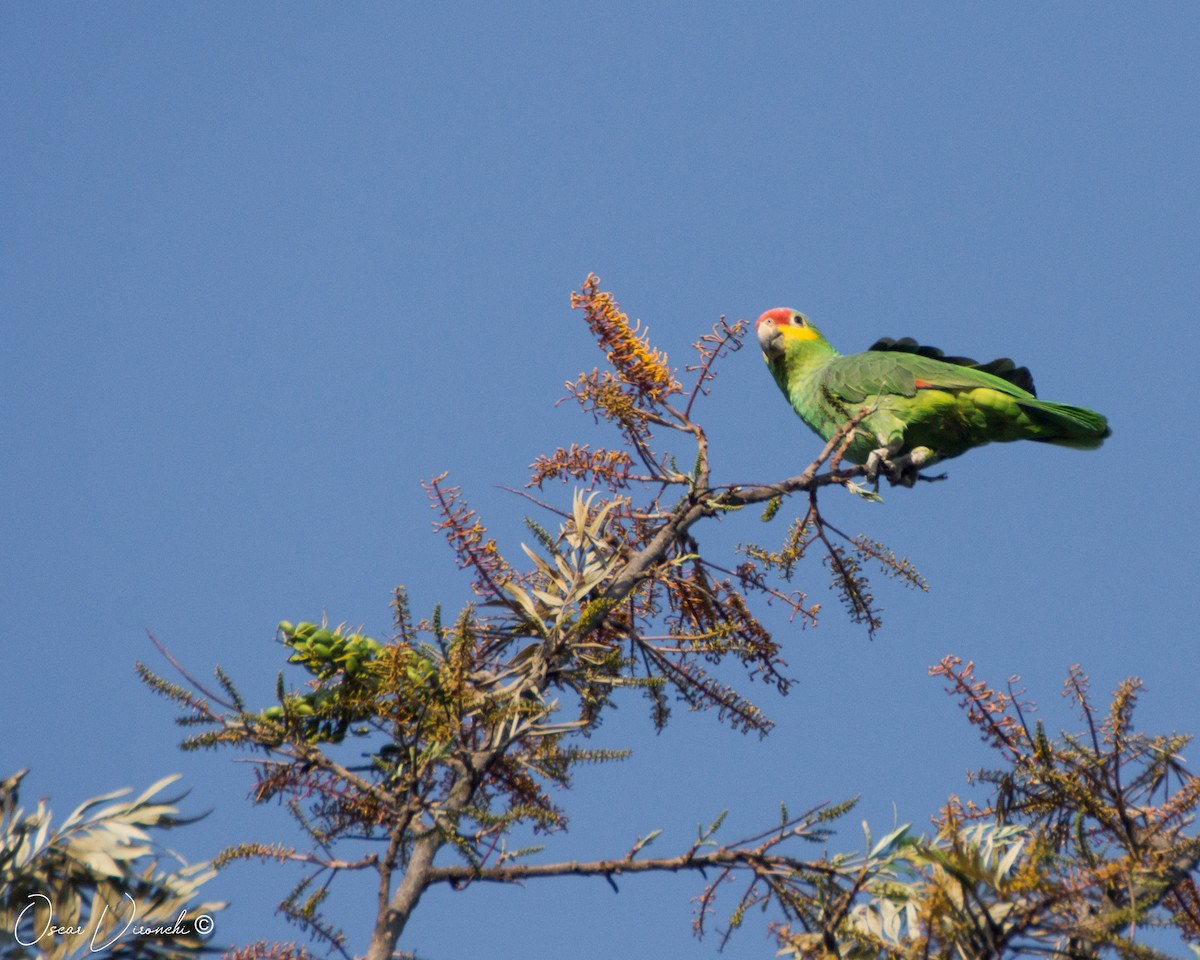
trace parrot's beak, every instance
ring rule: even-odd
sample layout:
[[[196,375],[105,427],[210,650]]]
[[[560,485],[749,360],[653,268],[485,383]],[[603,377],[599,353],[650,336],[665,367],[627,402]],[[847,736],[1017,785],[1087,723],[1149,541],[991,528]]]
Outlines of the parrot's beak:
[[[774,319],[764,316],[757,321],[756,328],[757,337],[764,355],[769,359],[773,359],[783,354],[783,336]]]

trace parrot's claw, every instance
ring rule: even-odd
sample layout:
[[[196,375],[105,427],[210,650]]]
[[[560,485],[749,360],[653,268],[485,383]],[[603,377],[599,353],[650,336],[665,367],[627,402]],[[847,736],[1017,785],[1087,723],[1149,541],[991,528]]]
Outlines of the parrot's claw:
[[[891,459],[892,450],[887,447],[881,447],[874,450],[869,454],[865,465],[867,478],[875,483],[876,491],[878,488],[879,476],[881,472],[887,477],[891,486],[913,487],[918,479],[929,480],[937,480],[944,479],[945,475],[937,477],[923,477],[920,473],[921,467],[936,460],[933,451],[926,447],[918,447],[903,456]]]
[[[894,451],[885,446],[872,450],[868,456],[865,466],[866,477],[873,483],[876,491],[878,491],[880,475],[886,476],[892,485],[902,485],[911,486],[912,482],[904,483],[904,462],[908,457],[899,458],[894,461],[890,458]]]

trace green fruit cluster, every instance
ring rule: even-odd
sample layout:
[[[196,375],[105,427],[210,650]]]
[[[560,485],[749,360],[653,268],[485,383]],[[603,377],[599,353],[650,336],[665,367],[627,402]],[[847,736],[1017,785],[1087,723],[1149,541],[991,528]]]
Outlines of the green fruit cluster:
[[[297,727],[309,742],[342,742],[353,720],[351,716],[342,714],[338,702],[337,690],[321,689],[296,696],[289,696],[285,704],[274,705],[264,710],[261,715],[266,719],[281,723],[289,721]],[[355,728],[354,733],[365,732]]]
[[[353,679],[361,673],[365,665],[377,657],[381,649],[379,642],[356,632],[343,634],[340,627],[334,630],[308,622],[293,624],[288,621],[281,621],[278,628],[286,644],[296,650],[288,662],[300,664],[323,681],[342,671],[347,679]]]
[[[351,709],[350,702],[361,699],[364,690],[370,689],[373,679],[367,668],[378,656],[383,647],[379,642],[356,632],[345,633],[340,627],[332,630],[310,622],[293,623],[283,620],[278,627],[284,643],[294,650],[288,662],[299,664],[323,683],[319,688],[300,694],[287,694],[285,703],[274,705],[262,711],[261,716],[267,720],[298,723],[305,737],[312,742],[340,742],[348,731],[356,733],[365,732],[358,729],[350,730],[350,725],[361,721],[361,706]]]

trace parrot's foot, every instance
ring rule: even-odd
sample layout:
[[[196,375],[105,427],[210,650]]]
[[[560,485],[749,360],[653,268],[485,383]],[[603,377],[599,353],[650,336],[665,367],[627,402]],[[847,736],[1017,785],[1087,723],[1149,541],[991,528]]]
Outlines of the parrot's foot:
[[[918,447],[903,456],[891,459],[892,451],[886,447],[881,447],[874,450],[869,454],[865,465],[867,478],[875,482],[877,488],[881,471],[893,486],[913,487],[918,479],[942,479],[945,477],[927,478],[920,475],[920,467],[937,460],[936,455],[928,447]]]
[[[890,456],[892,452],[888,447],[880,447],[870,452],[865,463],[865,474],[867,478],[878,486],[879,475],[882,467],[883,472],[890,477],[894,468]]]

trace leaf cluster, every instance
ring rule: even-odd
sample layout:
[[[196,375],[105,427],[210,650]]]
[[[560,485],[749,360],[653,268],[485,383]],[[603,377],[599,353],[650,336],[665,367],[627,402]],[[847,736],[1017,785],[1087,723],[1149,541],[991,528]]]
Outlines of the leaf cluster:
[[[180,960],[208,951],[210,929],[194,927],[186,918],[218,912],[225,904],[198,901],[199,888],[216,874],[208,863],[163,865],[163,852],[150,833],[195,822],[181,817],[176,805],[183,796],[163,797],[161,792],[178,779],[178,774],[160,779],[132,800],[122,799],[132,791],[124,789],[88,799],[56,827],[44,799],[31,814],[19,806],[19,786],[27,771],[21,770],[0,782],[0,929],[13,941],[4,947],[5,958],[62,958],[92,956],[127,956],[158,960]],[[142,929],[173,928],[172,933],[123,934],[132,922]]]

